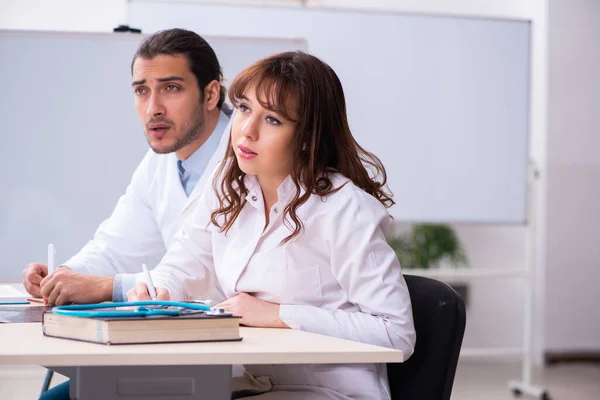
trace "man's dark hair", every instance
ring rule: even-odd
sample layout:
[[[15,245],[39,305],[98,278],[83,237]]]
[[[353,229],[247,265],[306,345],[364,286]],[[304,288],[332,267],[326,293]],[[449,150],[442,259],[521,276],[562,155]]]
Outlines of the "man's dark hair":
[[[200,91],[201,97],[200,101],[204,101],[204,89],[211,81],[215,80],[220,83],[220,95],[217,107],[220,109],[225,99],[226,93],[226,89],[221,83],[223,79],[222,70],[217,57],[214,51],[208,43],[200,36],[194,32],[182,29],[170,29],[157,32],[144,40],[140,45],[133,58],[131,68],[133,73],[133,65],[138,57],[149,60],[159,55],[184,55],[188,62],[190,70],[196,77]]]

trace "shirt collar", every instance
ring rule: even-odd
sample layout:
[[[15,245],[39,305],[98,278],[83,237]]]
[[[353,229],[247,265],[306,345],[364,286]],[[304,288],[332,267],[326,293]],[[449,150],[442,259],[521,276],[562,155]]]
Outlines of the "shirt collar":
[[[262,191],[255,175],[246,175],[244,178],[244,184],[248,192],[246,199],[249,203],[255,206],[258,204],[262,205]],[[290,175],[288,175],[284,181],[280,185],[277,190],[278,196],[278,203],[283,206],[286,206],[296,193],[296,187]],[[261,202],[257,201],[261,199]]]
[[[217,149],[226,127],[229,122],[229,118],[225,113],[221,111],[219,117],[216,127],[204,143],[193,153],[185,160],[181,160],[181,163],[184,169],[189,173],[193,173],[200,177],[203,174],[209,161]]]

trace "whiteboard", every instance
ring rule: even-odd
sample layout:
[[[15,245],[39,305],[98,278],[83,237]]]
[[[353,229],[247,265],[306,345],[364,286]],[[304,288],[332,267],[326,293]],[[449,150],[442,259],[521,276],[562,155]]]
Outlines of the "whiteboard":
[[[524,223],[526,219],[527,176],[529,137],[530,45],[530,22],[522,21],[339,10],[169,2],[161,1],[132,0],[129,6],[130,24],[149,32],[176,26],[194,30],[201,34],[214,35],[301,37],[306,39],[309,51],[331,65],[340,77],[345,91],[351,128],[359,143],[380,157],[389,175],[388,183],[397,204],[389,210],[398,220],[411,222]]]
[[[145,36],[120,33],[92,34],[0,31],[0,76],[4,77],[0,97],[0,118],[3,130],[3,142],[0,149],[0,280],[20,281],[20,272],[31,261],[45,261],[48,243],[55,243],[58,262],[63,262],[77,251],[90,239],[100,222],[109,216],[119,197],[123,194],[133,172],[148,149],[141,124],[135,112],[130,70],[131,62],[140,40]],[[306,49],[304,40],[265,38],[204,37],[215,50],[222,65],[227,86],[238,72],[259,58],[288,49]]]

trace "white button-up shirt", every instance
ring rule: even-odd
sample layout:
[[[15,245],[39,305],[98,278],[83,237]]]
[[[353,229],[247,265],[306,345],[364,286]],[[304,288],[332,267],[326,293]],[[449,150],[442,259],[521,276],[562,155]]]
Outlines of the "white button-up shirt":
[[[280,304],[280,318],[292,328],[403,350],[406,359],[413,353],[415,336],[410,299],[397,257],[386,241],[384,234],[391,219],[385,207],[376,199],[339,174],[330,174],[334,189],[343,186],[340,190],[324,198],[313,194],[296,212],[304,226],[301,234],[283,245],[281,241],[291,233],[290,224],[283,219],[285,208],[296,193],[296,187],[289,176],[278,189],[278,201],[269,211],[269,225],[265,228],[265,208],[261,189],[255,176],[246,175],[244,182],[249,192],[245,198],[246,202],[238,217],[226,234],[210,223],[210,212],[218,207],[218,200],[209,184],[193,212],[175,238],[174,243],[152,275],[155,285],[169,289],[172,300],[188,299],[190,293],[208,292],[218,282],[228,298],[244,292],[263,300]],[[389,398],[389,389],[384,365],[324,366],[289,365],[272,368],[261,366],[246,366],[250,373],[272,375],[277,384],[290,384],[326,386],[354,398],[361,398],[360,394],[376,393],[376,398]]]

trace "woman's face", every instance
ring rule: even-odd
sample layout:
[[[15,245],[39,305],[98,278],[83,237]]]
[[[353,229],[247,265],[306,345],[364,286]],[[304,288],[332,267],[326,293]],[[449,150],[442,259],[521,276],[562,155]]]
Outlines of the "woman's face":
[[[231,140],[233,149],[240,167],[244,173],[257,176],[259,182],[279,185],[290,174],[291,166],[291,156],[292,140],[295,133],[296,123],[286,119],[282,116],[261,106],[256,97],[256,93],[253,87],[249,87],[238,100],[237,109],[232,123]]]

